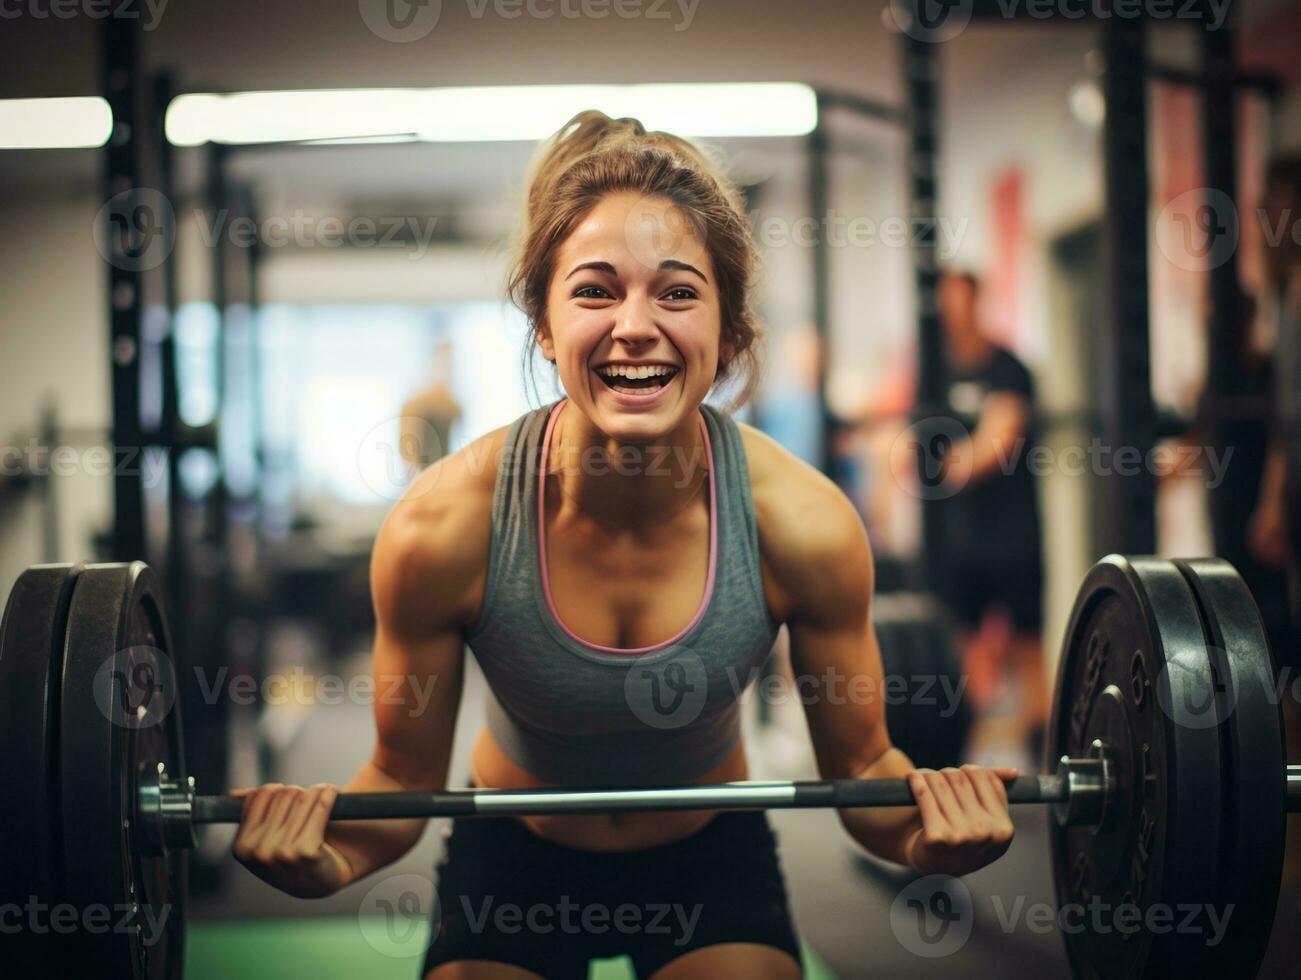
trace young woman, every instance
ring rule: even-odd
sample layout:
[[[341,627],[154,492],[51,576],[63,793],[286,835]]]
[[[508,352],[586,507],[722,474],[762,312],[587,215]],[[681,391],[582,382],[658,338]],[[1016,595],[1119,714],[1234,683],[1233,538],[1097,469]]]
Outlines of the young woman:
[[[471,776],[479,787],[712,784],[748,777],[736,702],[785,623],[820,772],[824,778],[908,777],[919,807],[840,811],[843,827],[863,848],[926,873],[965,874],[1004,854],[1013,834],[1002,781],[1015,772],[974,767],[920,772],[889,742],[881,697],[882,667],[869,616],[873,572],[868,542],[854,509],[833,483],[764,436],[703,402],[715,385],[730,380],[746,393],[754,378],[756,327],[748,304],[755,252],[736,192],[689,142],[585,111],[546,144],[531,176],[523,241],[511,285],[543,356],[554,364],[567,397],[484,437],[422,473],[389,516],[374,546],[372,581],[378,624],[374,656],[379,692],[401,678],[408,696],[376,699],[377,748],[344,791],[426,790],[444,786],[468,643],[489,683],[488,722],[471,749]],[[431,979],[585,976],[589,958],[629,954],[640,977],[799,977],[799,953],[773,834],[763,812],[677,812],[454,821],[438,877],[439,916],[424,971]],[[328,824],[334,788],[273,785],[248,792],[234,854],[257,875],[292,895],[327,895],[395,861],[418,841],[423,820]]]

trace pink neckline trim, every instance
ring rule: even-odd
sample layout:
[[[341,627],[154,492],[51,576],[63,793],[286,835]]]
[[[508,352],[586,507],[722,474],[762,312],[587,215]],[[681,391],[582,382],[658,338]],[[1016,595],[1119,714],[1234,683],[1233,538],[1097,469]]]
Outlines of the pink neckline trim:
[[[543,435],[539,479],[537,523],[540,573],[543,592],[550,615],[559,628],[572,640],[584,646],[604,653],[630,655],[639,655],[659,650],[678,642],[701,622],[713,594],[717,562],[717,492],[714,463],[708,430],[702,414],[700,422],[709,472],[710,527],[708,570],[702,600],[692,620],[673,637],[654,645],[635,648],[610,647],[585,641],[567,627],[561,620],[552,596],[546,558],[545,506],[544,493],[549,447],[554,427],[567,403],[567,399],[559,402],[550,415]]]

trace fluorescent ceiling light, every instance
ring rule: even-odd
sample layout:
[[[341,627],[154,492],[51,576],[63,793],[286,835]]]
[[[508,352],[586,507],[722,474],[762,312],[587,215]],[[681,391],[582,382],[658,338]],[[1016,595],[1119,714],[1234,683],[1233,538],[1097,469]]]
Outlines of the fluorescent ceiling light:
[[[112,113],[107,101],[98,97],[14,99],[0,101],[0,149],[81,148],[102,146],[108,141],[113,125]]]
[[[507,86],[418,89],[322,90],[181,95],[169,104],[165,121],[167,138],[175,145],[190,146],[211,142],[230,144],[313,141],[388,142],[400,137],[431,142],[468,142],[541,139],[551,134],[579,111],[595,107],[614,117],[635,116],[648,127],[689,136],[785,136],[807,134],[817,123],[816,99],[812,88],[796,83]]]

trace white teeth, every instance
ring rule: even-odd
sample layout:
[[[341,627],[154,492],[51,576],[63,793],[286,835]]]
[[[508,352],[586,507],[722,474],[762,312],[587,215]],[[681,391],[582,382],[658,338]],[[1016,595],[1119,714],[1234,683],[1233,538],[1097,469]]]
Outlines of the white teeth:
[[[625,365],[607,365],[596,369],[603,375],[609,377],[623,377],[632,380],[637,380],[676,373],[676,368],[664,365],[631,366]]]

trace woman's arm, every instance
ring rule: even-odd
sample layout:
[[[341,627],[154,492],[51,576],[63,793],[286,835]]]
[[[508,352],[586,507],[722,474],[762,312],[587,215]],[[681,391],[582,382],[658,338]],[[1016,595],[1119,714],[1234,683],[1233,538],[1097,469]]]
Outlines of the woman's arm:
[[[483,492],[481,476],[471,472],[464,458],[450,457],[423,474],[389,515],[375,543],[371,568],[372,595],[377,622],[373,659],[376,743],[372,757],[343,788],[344,792],[431,790],[445,786],[463,678],[463,629],[474,619],[481,596],[490,530],[491,491]],[[398,859],[418,841],[426,822],[420,819],[327,823],[334,787],[320,785],[309,788],[272,784],[248,793],[234,853],[255,875],[290,894],[314,898],[333,892]]]
[[[1267,568],[1275,570],[1285,568],[1289,559],[1288,506],[1286,492],[1286,455],[1282,439],[1274,437],[1269,442],[1260,482],[1258,499],[1248,522],[1248,545],[1257,561]]]
[[[978,483],[1001,473],[1010,472],[1016,462],[1029,449],[1024,440],[1029,427],[1030,405],[1025,397],[1013,391],[997,390],[985,396],[978,424],[969,437],[951,447],[945,458],[945,480],[948,485],[959,489],[970,483]]]
[[[880,857],[927,872],[965,873],[987,864],[1005,852],[1014,834],[1002,781],[1015,772],[968,766],[940,771],[916,770],[908,756],[891,745],[885,718],[883,666],[870,615],[874,574],[866,532],[850,503],[833,483],[793,458],[774,475],[768,488],[755,494],[766,570],[776,584],[777,610],[790,632],[792,665],[803,701],[820,774],[823,778],[908,778],[920,807],[843,809],[837,812],[846,830],[860,845]]]
[[[428,515],[409,521],[398,515],[392,516],[377,540],[372,563],[372,590],[377,626],[373,650],[374,712],[377,742],[370,761],[353,777],[343,792],[429,791],[445,787],[463,679],[464,655],[462,624],[465,602],[463,581],[457,581],[463,561],[445,556],[465,549],[465,536],[458,533],[459,515],[445,514],[431,521]],[[349,864],[351,882],[398,859],[418,842],[426,822],[418,819],[331,824],[324,840],[339,850]]]

